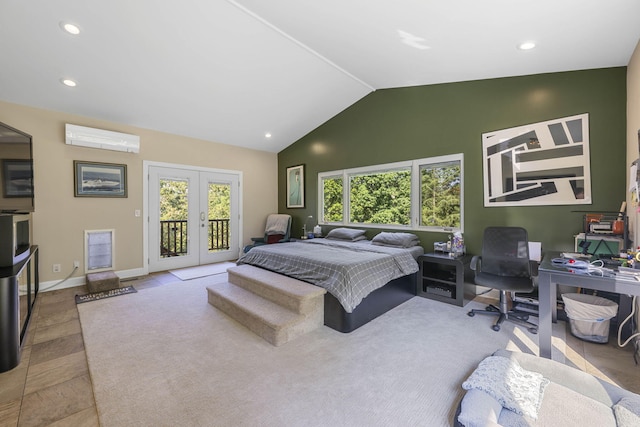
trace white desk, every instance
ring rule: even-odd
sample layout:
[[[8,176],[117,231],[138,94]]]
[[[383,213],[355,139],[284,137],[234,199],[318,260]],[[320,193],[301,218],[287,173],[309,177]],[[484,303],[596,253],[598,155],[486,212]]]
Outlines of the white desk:
[[[629,276],[595,272],[588,274],[583,270],[566,268],[566,267],[553,265],[551,261],[554,257],[558,257],[559,253],[550,253],[546,254],[538,269],[539,317],[539,325],[538,329],[540,354],[541,357],[551,358],[552,323],[557,319],[557,285],[559,284],[630,295],[640,296],[640,282]]]

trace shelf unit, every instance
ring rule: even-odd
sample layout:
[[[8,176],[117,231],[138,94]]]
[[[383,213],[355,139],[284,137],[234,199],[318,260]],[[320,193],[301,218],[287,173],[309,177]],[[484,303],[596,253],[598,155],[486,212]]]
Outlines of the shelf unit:
[[[471,258],[470,254],[457,257],[452,257],[447,254],[432,253],[428,253],[418,257],[419,269],[419,275],[416,295],[462,307],[475,297],[475,286],[471,283],[466,283],[465,279],[471,281],[471,271],[469,267]]]
[[[575,236],[575,244],[574,251],[591,255],[602,256],[618,256],[620,252],[626,252],[630,245],[629,239],[628,218],[624,212],[601,212],[584,213],[583,226],[583,232]],[[622,223],[621,230],[614,230],[613,223]]]

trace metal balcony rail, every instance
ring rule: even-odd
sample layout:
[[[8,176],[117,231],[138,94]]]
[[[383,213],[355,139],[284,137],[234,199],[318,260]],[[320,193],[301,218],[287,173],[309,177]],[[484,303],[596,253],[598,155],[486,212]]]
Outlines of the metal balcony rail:
[[[168,257],[184,255],[188,253],[188,243],[187,239],[188,233],[188,220],[160,220],[160,251],[161,257]],[[230,238],[229,219],[210,219],[208,222],[208,251],[228,250],[230,246]]]

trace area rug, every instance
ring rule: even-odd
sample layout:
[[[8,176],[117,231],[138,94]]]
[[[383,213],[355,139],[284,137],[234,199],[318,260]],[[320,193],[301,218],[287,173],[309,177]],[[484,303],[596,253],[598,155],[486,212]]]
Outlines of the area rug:
[[[460,385],[483,358],[500,348],[537,353],[537,337],[524,330],[514,333],[513,326],[506,323],[500,332],[491,331],[492,316],[467,317],[466,311],[482,306],[472,302],[463,308],[419,297],[414,298],[349,334],[323,327],[278,347],[274,347],[207,303],[206,285],[228,278],[225,274],[141,290],[137,294],[78,306],[89,367],[101,426],[170,425],[208,426],[450,426],[463,391]]]
[[[227,268],[237,265],[233,262],[222,262],[220,263],[210,264],[197,266],[174,270],[170,270],[170,273],[182,280],[191,280],[197,278],[224,273],[226,273]]]
[[[82,295],[75,295],[75,300],[76,304],[99,300],[132,293],[136,293],[138,291],[132,286],[126,286],[128,287],[117,288],[110,290],[93,293]]]

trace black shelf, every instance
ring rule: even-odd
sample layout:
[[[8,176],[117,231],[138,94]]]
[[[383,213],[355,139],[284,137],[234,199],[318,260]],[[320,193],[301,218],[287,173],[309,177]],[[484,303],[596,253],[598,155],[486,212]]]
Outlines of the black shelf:
[[[471,273],[469,267],[471,256],[465,255],[458,257],[452,257],[447,254],[433,253],[430,253],[419,256],[418,260],[420,271],[417,286],[417,295],[427,298],[463,307],[467,302],[475,297],[475,285],[467,283],[465,283],[465,279],[470,279]]]
[[[13,369],[19,364],[22,348],[26,338],[26,334],[39,288],[38,257],[38,247],[34,245],[30,247],[26,258],[11,266],[0,268],[0,373]],[[26,287],[21,292],[20,285]]]

